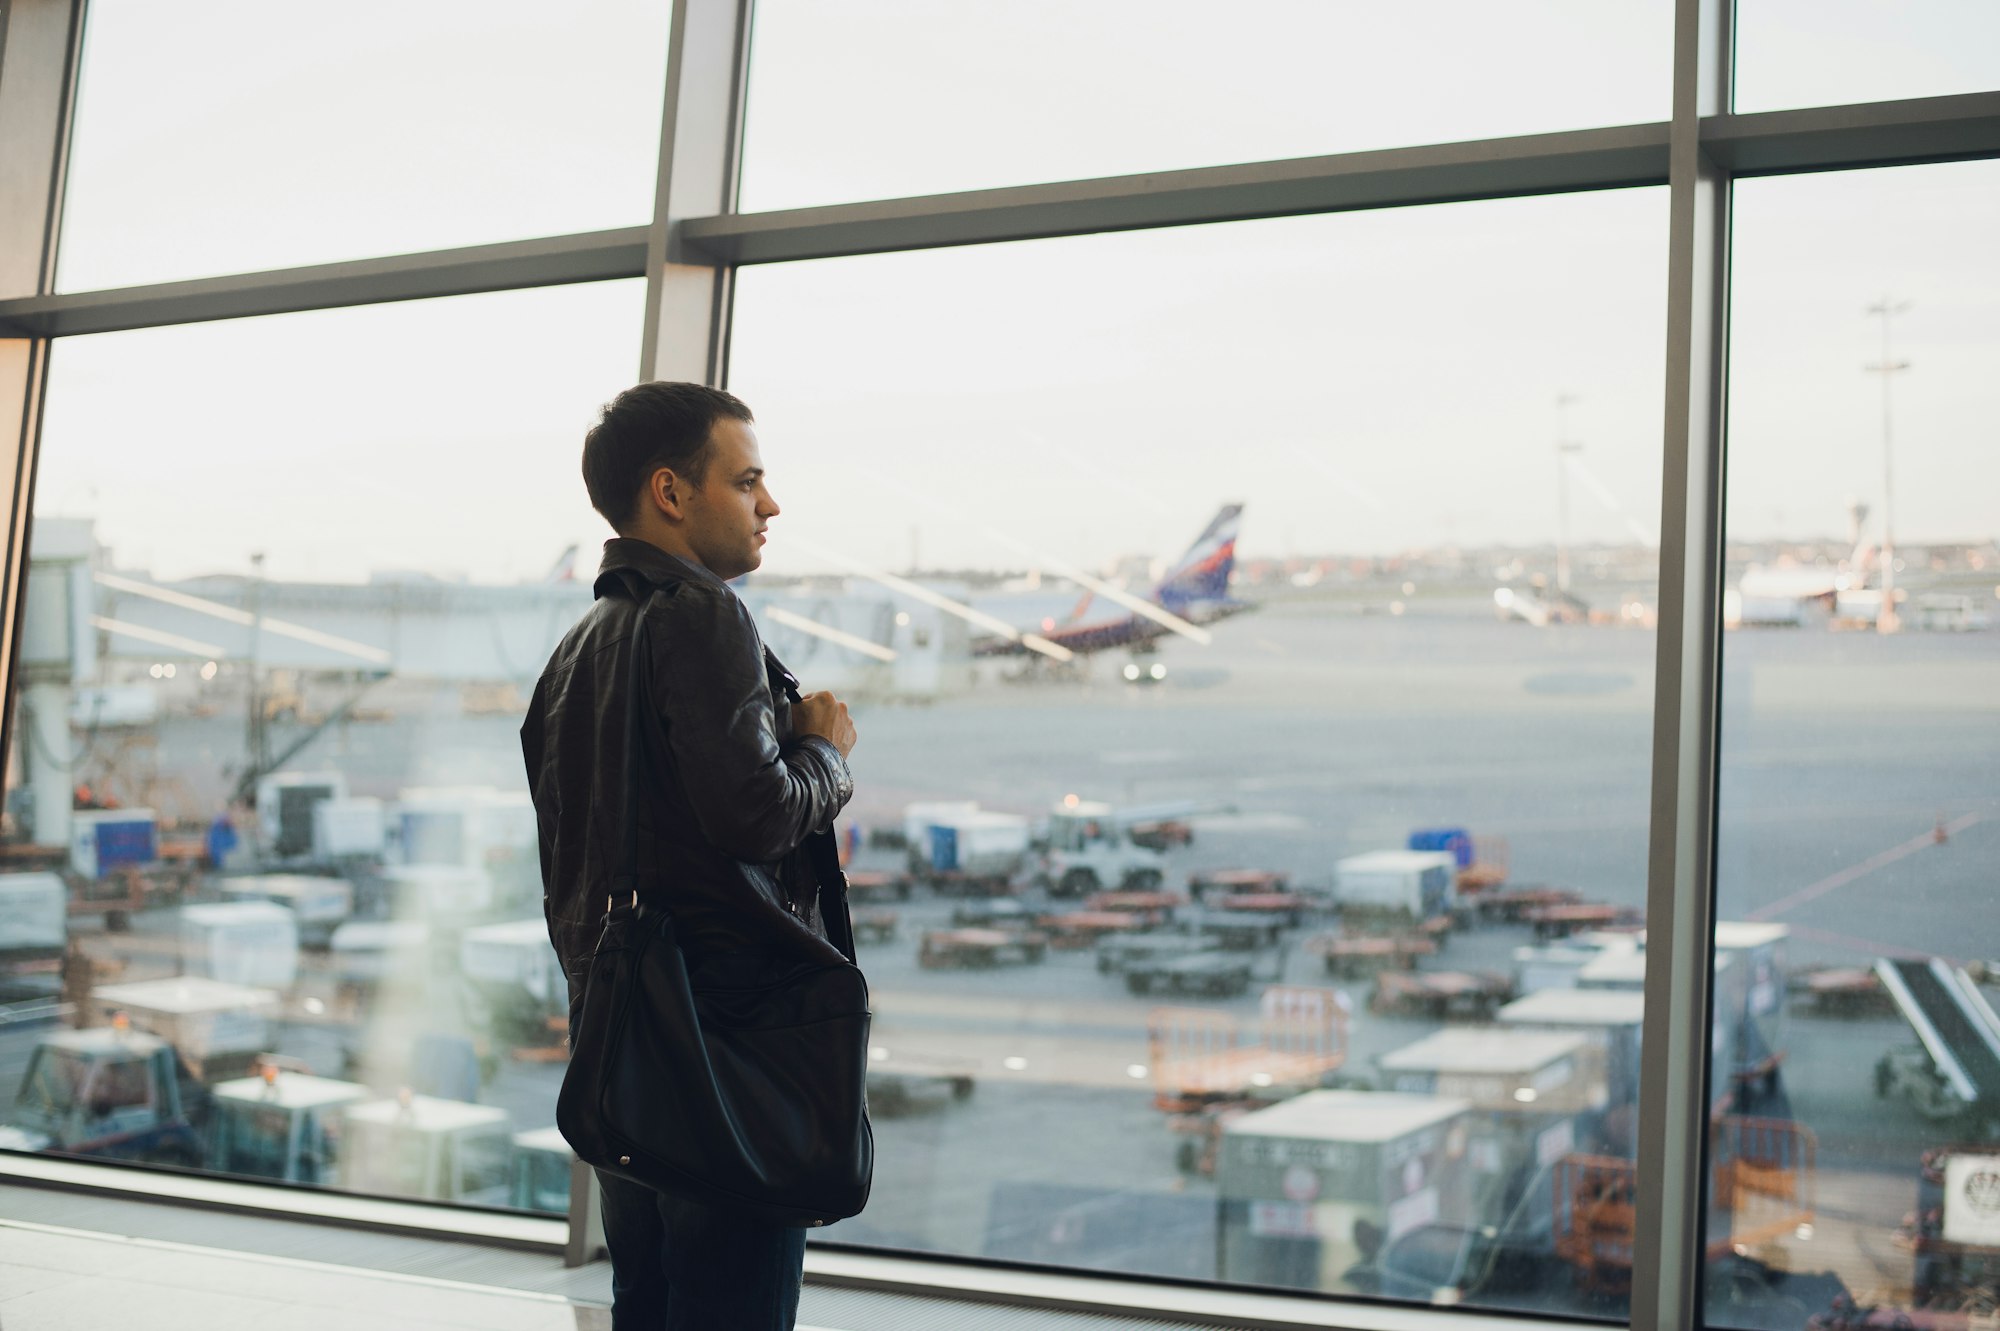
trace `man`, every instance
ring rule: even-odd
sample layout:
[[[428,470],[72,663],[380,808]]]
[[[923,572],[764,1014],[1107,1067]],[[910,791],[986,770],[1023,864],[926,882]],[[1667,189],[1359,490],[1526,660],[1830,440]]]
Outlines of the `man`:
[[[695,984],[725,982],[732,966],[769,967],[769,959],[840,960],[819,919],[816,880],[801,843],[832,820],[853,794],[847,761],[857,736],[845,706],[828,692],[787,700],[788,674],[762,645],[754,620],[726,583],[759,567],[767,524],[781,511],[769,491],[749,409],[728,393],[693,384],[653,382],[620,393],[586,437],[581,467],[591,502],[614,528],[594,585],[595,605],[560,643],[537,684],[520,737],[538,819],[546,920],[567,977],[573,1017],[622,853],[629,644],[640,607],[650,596],[643,685],[650,727],[634,765],[640,879],[659,882]],[[613,1326],[619,1330],[792,1328],[800,1290],[804,1232],[666,1196],[600,1171],[602,1211],[613,1271]]]

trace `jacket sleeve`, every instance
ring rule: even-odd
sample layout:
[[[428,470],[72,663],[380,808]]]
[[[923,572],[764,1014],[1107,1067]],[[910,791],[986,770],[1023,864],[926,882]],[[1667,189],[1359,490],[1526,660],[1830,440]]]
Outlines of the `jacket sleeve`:
[[[659,607],[650,625],[653,705],[700,828],[714,846],[737,859],[757,863],[774,863],[802,844],[811,833],[830,824],[852,796],[852,777],[836,747],[814,735],[780,746],[760,639],[748,610],[734,595],[683,584],[670,607]]]

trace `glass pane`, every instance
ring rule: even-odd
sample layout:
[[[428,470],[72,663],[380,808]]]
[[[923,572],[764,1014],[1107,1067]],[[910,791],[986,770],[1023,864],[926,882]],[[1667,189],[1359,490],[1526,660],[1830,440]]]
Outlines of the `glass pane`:
[[[39,470],[0,860],[0,1147],[94,1155],[373,1192],[562,1210],[564,1189],[516,1187],[516,1155],[546,1159],[560,1072],[562,990],[541,913],[535,823],[522,778],[518,731],[526,697],[556,641],[591,603],[590,567],[573,561],[600,538],[577,471],[583,430],[628,377],[644,290],[636,280],[71,338],[55,351]]]
[[[378,0],[327,7],[220,0],[162,6],[141,0],[98,0],[90,6],[60,253],[59,290],[88,290],[645,224],[652,209],[670,7],[647,0],[585,0],[558,7],[518,0],[411,5]]]
[[[856,883],[875,1008],[877,1182],[869,1209],[827,1238],[1097,1269],[1619,1316],[1616,1280],[1582,1288],[1571,1192],[1631,1192],[1639,994],[1629,989],[1644,887],[1659,466],[1665,195],[1643,191],[1253,223],[761,267],[739,273],[731,379],[755,410],[782,515],[747,592],[773,648],[808,684],[859,697]],[[872,658],[824,635],[829,627],[869,640]]]
[[[1663,120],[1669,116],[1672,5],[1659,0],[1610,5],[1584,0],[1540,0],[1503,6],[1467,0],[1384,6],[1353,0],[1260,0],[1222,10],[1194,0],[1107,0],[1083,6],[1058,0],[944,5],[878,0],[827,6],[810,0],[759,0],[755,21],[741,206],[750,211]]]
[[[2000,163],[1981,163],[1748,181],[1737,187],[1718,891],[1716,1116],[1711,1141],[1709,1324],[1795,1331],[1810,1324],[1966,1326],[2000,1297],[2000,1026],[1994,1015],[2000,932],[1991,871],[2000,807],[2000,544],[1996,544],[1993,359],[2000,350],[2000,267],[1990,242],[2000,224]]]
[[[1986,0],[1737,0],[1735,17],[1737,40],[1735,107],[1744,112],[1959,94],[2000,89],[2000,9]]]

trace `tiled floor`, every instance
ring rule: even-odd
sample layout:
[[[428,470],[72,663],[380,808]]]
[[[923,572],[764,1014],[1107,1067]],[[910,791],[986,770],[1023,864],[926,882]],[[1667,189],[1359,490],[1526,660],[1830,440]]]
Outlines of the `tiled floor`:
[[[481,1328],[485,1331],[609,1331],[609,1309],[551,1296],[293,1260],[233,1253],[149,1239],[132,1239],[0,1220],[0,1331],[438,1331],[442,1328]]]

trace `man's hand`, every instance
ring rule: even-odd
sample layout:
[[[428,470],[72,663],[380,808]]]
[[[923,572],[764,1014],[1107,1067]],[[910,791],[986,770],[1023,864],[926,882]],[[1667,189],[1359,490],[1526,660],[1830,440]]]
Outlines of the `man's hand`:
[[[832,743],[844,758],[848,756],[858,739],[857,731],[849,716],[847,707],[830,692],[821,691],[804,695],[792,709],[793,732],[798,736],[815,735]]]

